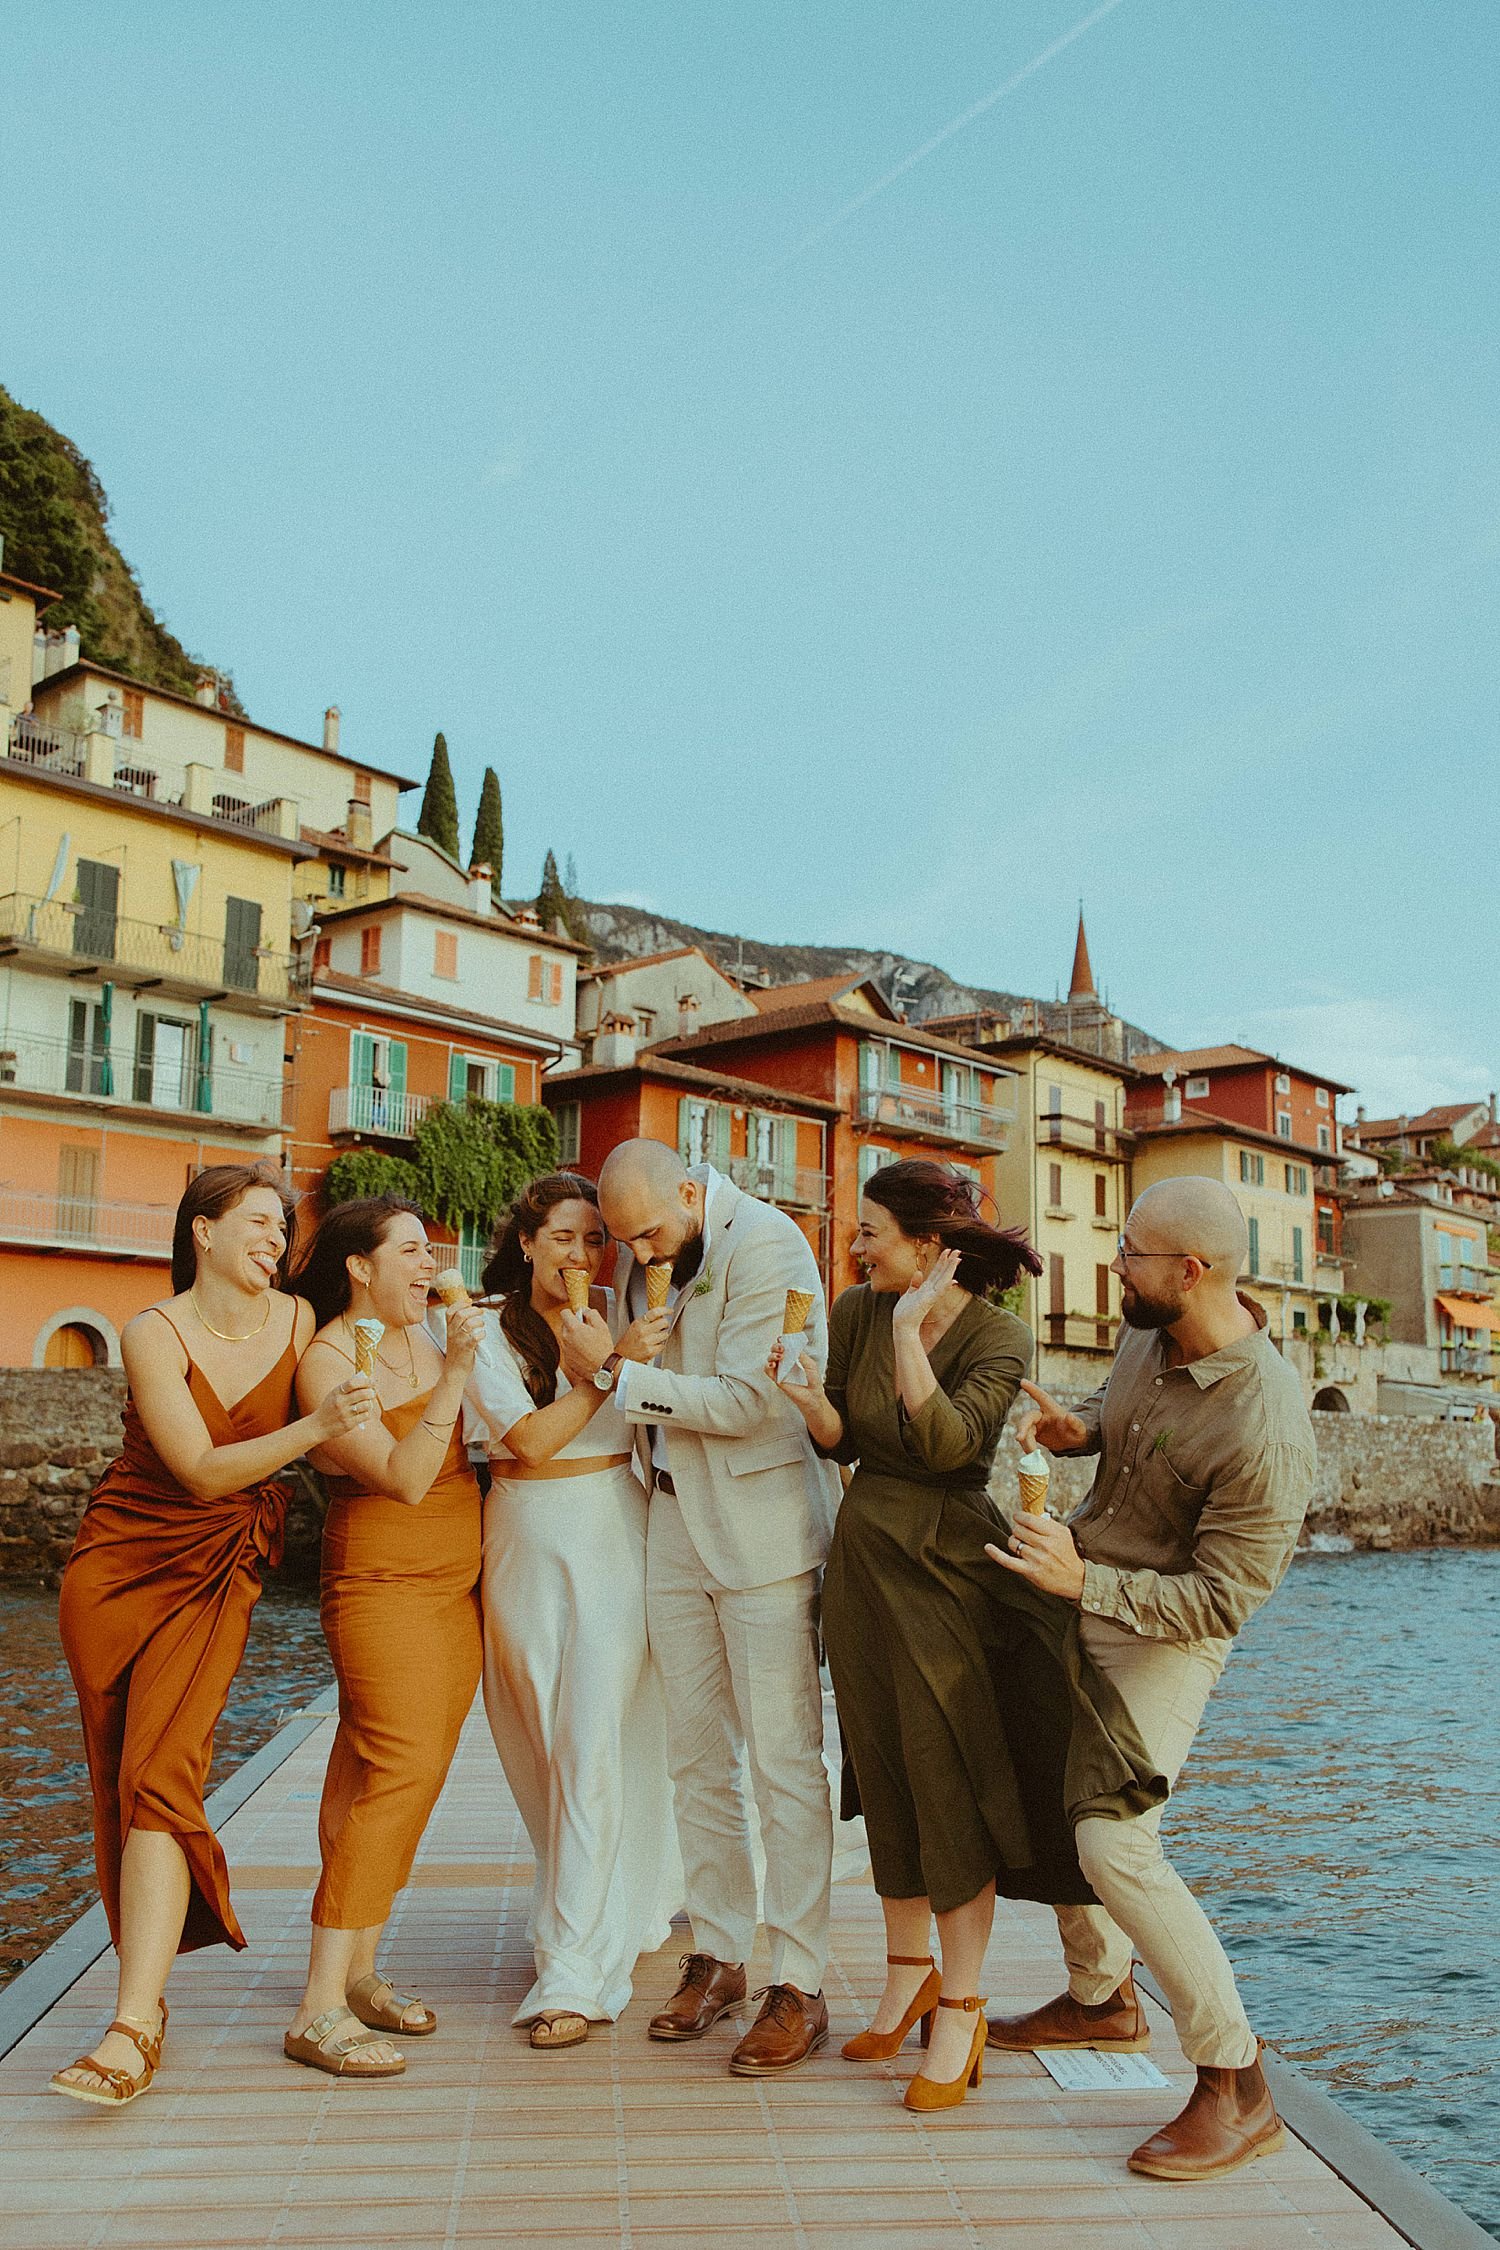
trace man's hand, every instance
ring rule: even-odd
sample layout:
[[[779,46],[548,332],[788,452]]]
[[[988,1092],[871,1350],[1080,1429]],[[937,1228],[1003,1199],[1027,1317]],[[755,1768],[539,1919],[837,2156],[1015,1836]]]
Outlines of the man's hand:
[[[986,1544],[986,1553],[1000,1565],[1043,1591],[1080,1603],[1084,1587],[1084,1564],[1068,1527],[1051,1516],[1018,1514],[1012,1526],[1008,1552],[993,1544]]]
[[[1036,1410],[1023,1414],[1016,1430],[1017,1441],[1022,1452],[1029,1452],[1039,1444],[1052,1454],[1067,1454],[1078,1450],[1087,1441],[1088,1431],[1082,1420],[1060,1405],[1041,1387],[1023,1380],[1019,1386],[1036,1404]]]

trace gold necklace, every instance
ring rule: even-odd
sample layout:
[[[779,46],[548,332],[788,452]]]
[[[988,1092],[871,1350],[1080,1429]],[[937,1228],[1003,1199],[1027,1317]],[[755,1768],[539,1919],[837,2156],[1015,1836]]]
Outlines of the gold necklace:
[[[264,1315],[256,1328],[239,1334],[222,1330],[214,1326],[203,1313],[197,1300],[195,1290],[191,1288],[188,1293],[196,1315],[200,1322],[209,1333],[221,1340],[238,1342],[248,1340],[262,1333],[268,1323],[272,1309],[270,1292],[268,1292]]]
[[[408,1348],[409,1372],[406,1378],[414,1391],[418,1387],[420,1380],[416,1366],[415,1355],[410,1329],[403,1330]],[[402,1379],[402,1371],[387,1360],[377,1347],[375,1356],[378,1362],[398,1379]]]

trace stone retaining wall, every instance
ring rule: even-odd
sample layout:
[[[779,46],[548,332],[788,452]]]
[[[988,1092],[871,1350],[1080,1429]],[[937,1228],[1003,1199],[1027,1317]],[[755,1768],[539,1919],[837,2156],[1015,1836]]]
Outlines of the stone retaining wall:
[[[1317,1414],[1313,1419],[1322,1467],[1307,1534],[1376,1549],[1500,1543],[1500,1490],[1492,1425]],[[78,1520],[102,1469],[118,1452],[125,1377],[118,1369],[73,1371],[0,1370],[0,1577],[55,1580],[70,1551]],[[282,1576],[295,1582],[315,1582],[324,1501],[316,1475],[299,1463],[285,1474],[293,1492]],[[1093,1476],[1093,1460],[1055,1461],[1052,1486],[1057,1505],[1069,1510],[1082,1499]],[[997,1456],[994,1490],[1012,1496],[1018,1448],[1008,1428]]]

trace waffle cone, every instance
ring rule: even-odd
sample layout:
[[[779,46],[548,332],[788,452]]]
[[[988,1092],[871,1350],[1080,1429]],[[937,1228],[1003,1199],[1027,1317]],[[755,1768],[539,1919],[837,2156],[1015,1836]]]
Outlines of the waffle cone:
[[[649,1264],[646,1269],[646,1305],[648,1311],[660,1310],[665,1306],[671,1285],[672,1271],[671,1262],[658,1261]]]
[[[1045,1512],[1050,1479],[1046,1476],[1022,1473],[1018,1475],[1022,1512],[1030,1514],[1040,1514]]]
[[[372,1374],[375,1364],[378,1347],[384,1332],[384,1326],[381,1322],[361,1320],[353,1323],[354,1343],[354,1366],[357,1374],[367,1376]]]
[[[573,1313],[580,1315],[587,1309],[589,1301],[590,1281],[588,1274],[580,1269],[567,1268],[563,1273],[563,1280],[570,1308]]]
[[[786,1292],[786,1301],[782,1329],[783,1335],[797,1335],[804,1332],[815,1298],[813,1293],[792,1289]]]
[[[469,1291],[458,1268],[448,1268],[439,1273],[433,1282],[433,1292],[445,1307],[465,1305],[471,1302]]]

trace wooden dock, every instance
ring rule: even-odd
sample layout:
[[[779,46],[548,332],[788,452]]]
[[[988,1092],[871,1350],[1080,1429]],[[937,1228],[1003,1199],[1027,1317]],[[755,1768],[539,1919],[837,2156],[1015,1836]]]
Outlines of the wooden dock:
[[[98,1909],[0,1996],[0,2240],[21,2250],[188,2246],[554,2244],[573,2250],[724,2250],[920,2250],[996,2244],[1006,2250],[1335,2250],[1482,2245],[1490,2239],[1282,2066],[1277,2092],[1306,2136],[1217,2186],[1156,2185],[1126,2172],[1126,2152],[1179,2106],[1191,2081],[1163,2010],[1152,2005],[1154,2056],[1173,2084],[1150,2093],[1063,2093],[1032,2057],[990,2055],[984,2087],[955,2112],[923,2120],[899,2106],[915,2043],[892,2065],[845,2064],[836,2043],[865,2022],[882,1980],[882,1921],[855,1832],[840,1835],[828,1993],[835,2037],[823,2052],[785,2082],[739,2081],[727,2075],[728,2022],[698,2046],[656,2046],[644,2037],[645,2017],[674,1986],[680,1943],[641,1963],[631,2011],[574,2051],[535,2054],[508,2020],[532,1976],[525,1937],[530,1851],[481,1718],[473,1718],[386,1947],[389,1966],[441,2012],[437,2036],[407,2043],[408,2074],[377,2086],[338,2083],[285,2062],[279,2044],[302,1981],[319,1786],[334,1722],[318,1710],[286,1728],[216,1803],[250,1948],[193,1954],[175,1969],[165,2064],[150,2095],[119,2114],[68,2104],[42,2091],[49,2072],[87,2047],[110,2016],[113,1980]],[[1059,1957],[1050,1914],[1001,1908],[987,1986],[995,2006],[1026,2007],[1058,1989]]]

